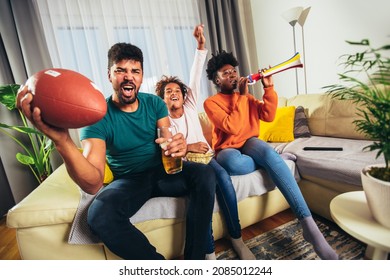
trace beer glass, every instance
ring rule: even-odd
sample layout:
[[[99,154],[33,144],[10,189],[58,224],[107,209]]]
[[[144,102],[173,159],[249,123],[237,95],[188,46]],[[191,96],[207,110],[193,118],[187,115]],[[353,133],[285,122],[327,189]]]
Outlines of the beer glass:
[[[167,127],[161,127],[157,128],[157,133],[159,138],[164,138],[167,140],[159,145],[162,149],[162,160],[164,168],[167,174],[174,174],[182,171],[182,158],[180,157],[173,157],[170,155],[165,155],[165,151],[164,148],[169,144],[168,139],[172,138],[177,132],[177,131],[175,126],[171,126]]]

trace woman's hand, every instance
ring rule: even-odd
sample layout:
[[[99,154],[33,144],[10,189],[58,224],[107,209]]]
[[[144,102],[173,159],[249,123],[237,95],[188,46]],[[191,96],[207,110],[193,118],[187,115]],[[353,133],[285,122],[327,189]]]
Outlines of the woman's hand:
[[[238,83],[238,87],[240,94],[241,95],[245,95],[249,93],[248,84],[249,81],[247,77],[240,77]]]
[[[261,80],[264,88],[265,88],[269,87],[274,86],[272,75],[266,77],[263,77]],[[260,69],[259,72],[261,75],[265,70],[266,72],[267,68],[262,68],[264,69]],[[268,69],[271,68],[271,66],[269,66]]]

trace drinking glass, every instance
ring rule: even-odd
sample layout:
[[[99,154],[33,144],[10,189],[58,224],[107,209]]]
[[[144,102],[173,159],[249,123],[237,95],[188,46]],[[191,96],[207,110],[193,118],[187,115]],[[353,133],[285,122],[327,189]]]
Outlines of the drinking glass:
[[[160,144],[160,146],[162,149],[162,160],[164,168],[167,174],[174,174],[182,171],[182,165],[183,165],[181,157],[173,157],[170,155],[165,155],[165,151],[164,148],[169,144],[168,139],[172,138],[177,132],[176,127],[174,126],[170,126],[168,127],[161,127],[157,128],[157,133],[159,138],[164,138],[167,140]]]

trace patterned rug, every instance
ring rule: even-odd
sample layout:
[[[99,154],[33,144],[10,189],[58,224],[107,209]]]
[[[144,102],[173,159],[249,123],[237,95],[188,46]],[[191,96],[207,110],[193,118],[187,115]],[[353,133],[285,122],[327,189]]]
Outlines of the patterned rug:
[[[255,255],[258,260],[314,260],[319,258],[312,248],[311,244],[305,241],[302,236],[302,230],[297,219],[295,219],[268,232],[264,233],[245,242],[250,249]],[[364,254],[366,245],[350,236],[341,229],[335,224],[325,219],[318,216],[313,216],[319,228],[324,235],[329,244],[334,248],[339,255],[340,259],[349,260],[360,260],[364,259]],[[234,260],[238,259],[236,253],[231,249],[217,254],[217,259],[230,260]]]

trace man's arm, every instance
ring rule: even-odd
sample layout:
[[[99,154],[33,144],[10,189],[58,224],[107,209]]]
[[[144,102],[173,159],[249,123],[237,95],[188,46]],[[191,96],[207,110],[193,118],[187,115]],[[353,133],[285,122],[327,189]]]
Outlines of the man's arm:
[[[17,102],[18,107],[34,126],[52,140],[57,150],[63,159],[70,176],[84,191],[91,194],[95,194],[103,185],[105,157],[105,143],[87,145],[83,155],[70,137],[69,130],[50,126],[43,122],[40,109],[36,107],[32,109],[31,104],[33,96],[27,87],[23,87],[18,91]]]

